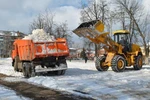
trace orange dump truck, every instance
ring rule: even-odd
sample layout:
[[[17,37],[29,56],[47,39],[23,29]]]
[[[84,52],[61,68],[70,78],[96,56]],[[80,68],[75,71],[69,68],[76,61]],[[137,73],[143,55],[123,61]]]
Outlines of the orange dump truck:
[[[66,68],[67,70],[67,65],[65,57],[66,58],[69,54],[69,50],[65,39],[61,38],[60,38],[55,41],[43,42],[34,42],[31,40],[27,40],[19,39],[15,40],[13,44],[12,57],[12,66],[14,66],[14,70],[17,71],[22,71],[25,77],[29,77],[36,76],[34,75],[38,72],[47,72],[52,71],[56,73],[57,75],[61,75],[65,74]],[[39,65],[41,66],[38,66]],[[37,66],[39,67],[36,67]]]

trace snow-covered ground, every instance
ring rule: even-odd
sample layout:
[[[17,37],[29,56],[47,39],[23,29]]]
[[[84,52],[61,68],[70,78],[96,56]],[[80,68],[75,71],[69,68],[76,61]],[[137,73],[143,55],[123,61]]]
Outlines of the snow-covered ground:
[[[15,91],[9,89],[5,87],[0,85],[0,100],[31,100],[31,99],[23,97],[24,96],[18,95],[16,94]]]
[[[11,60],[10,58],[8,59],[0,59],[0,73],[6,74],[8,75],[17,76],[14,78],[8,78],[4,80],[13,81],[24,81],[32,83],[32,84],[36,84],[44,86],[52,89],[56,89],[62,91],[64,91],[78,95],[87,97],[91,97],[98,100],[105,99],[111,100],[115,99],[124,100],[137,100],[150,99],[150,66],[146,65],[144,65],[142,70],[136,71],[135,71],[131,69],[124,72],[118,73],[114,72],[110,69],[106,72],[99,72],[95,69],[95,65],[93,61],[89,61],[86,63],[83,61],[78,60],[69,62],[70,61],[67,62],[68,66],[68,70],[67,70],[65,75],[61,76],[38,76],[27,79],[23,79],[22,73],[18,73],[13,71],[13,67],[11,67]]]

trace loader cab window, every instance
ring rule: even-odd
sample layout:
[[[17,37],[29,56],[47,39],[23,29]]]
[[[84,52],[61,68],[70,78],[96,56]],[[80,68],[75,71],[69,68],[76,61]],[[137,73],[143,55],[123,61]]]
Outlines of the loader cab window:
[[[114,37],[114,41],[120,44],[122,40],[125,40],[128,44],[129,42],[129,34],[115,34]]]
[[[130,34],[115,34],[114,37],[115,42],[117,42],[117,43],[122,45],[123,47],[123,53],[127,54],[125,53],[130,52],[132,51],[130,39]],[[123,38],[123,42],[122,40]]]

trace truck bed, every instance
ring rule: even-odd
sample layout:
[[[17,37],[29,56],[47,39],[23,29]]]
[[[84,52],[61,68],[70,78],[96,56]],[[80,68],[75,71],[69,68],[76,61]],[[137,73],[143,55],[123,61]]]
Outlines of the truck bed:
[[[35,59],[36,58],[42,58],[50,56],[68,56],[69,54],[69,52],[67,44],[65,39],[57,39],[56,41],[40,42],[35,42],[35,43],[31,40],[25,40],[19,39],[17,40],[13,43],[17,45],[17,47],[20,60],[24,60],[31,61]],[[13,51],[14,53],[12,54],[15,54],[15,51]]]

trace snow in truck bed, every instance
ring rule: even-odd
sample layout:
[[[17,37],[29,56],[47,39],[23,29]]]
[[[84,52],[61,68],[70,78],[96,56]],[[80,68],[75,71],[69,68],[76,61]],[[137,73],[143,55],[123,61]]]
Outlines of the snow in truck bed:
[[[28,34],[30,35],[24,37],[23,39],[26,40],[33,40],[33,42],[43,42],[54,41],[54,39],[55,41],[54,36],[50,35],[47,34],[49,33],[47,33],[42,29],[36,29],[32,31],[32,34]]]

